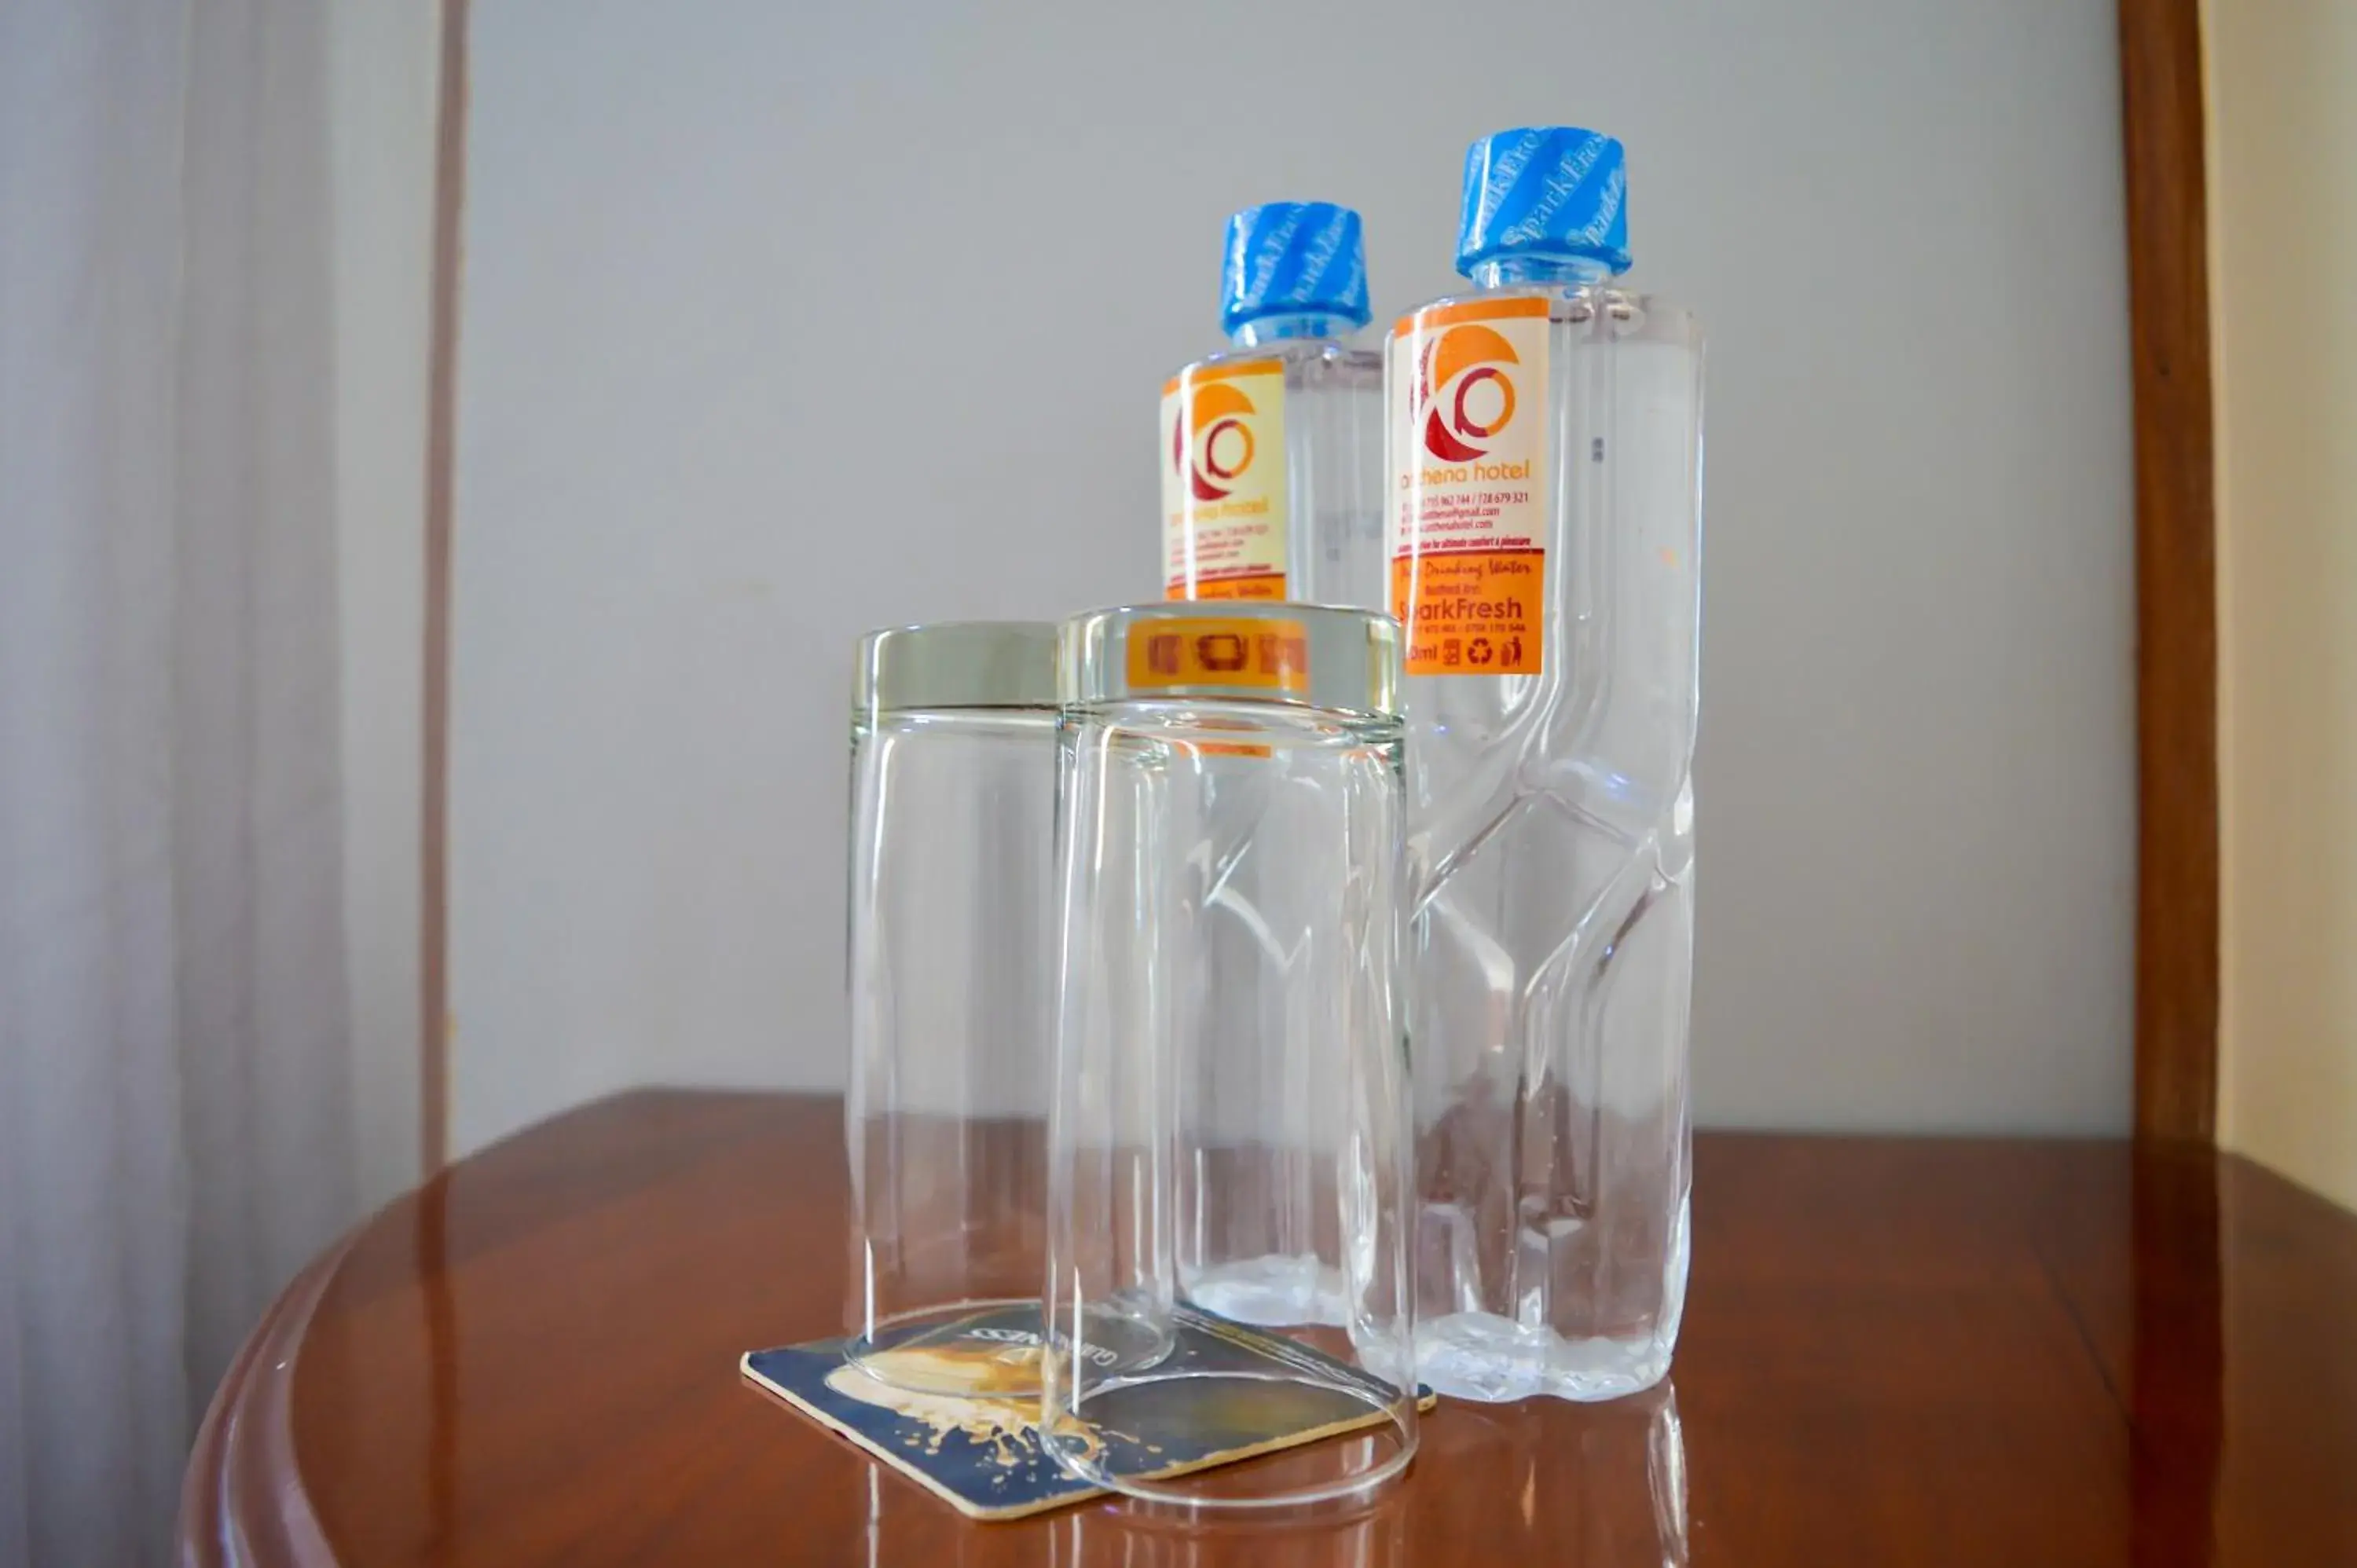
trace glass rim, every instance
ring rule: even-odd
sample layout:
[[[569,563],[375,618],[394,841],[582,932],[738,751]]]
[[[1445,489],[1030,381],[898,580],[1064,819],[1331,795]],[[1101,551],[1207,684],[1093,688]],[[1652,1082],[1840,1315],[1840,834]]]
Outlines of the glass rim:
[[[1388,1451],[1354,1468],[1318,1479],[1260,1489],[1220,1489],[1239,1478],[1228,1470],[1232,1455],[1145,1471],[1124,1471],[1104,1464],[1056,1421],[1043,1419],[1039,1432],[1041,1447],[1061,1469],[1090,1484],[1136,1501],[1213,1518],[1276,1518],[1325,1505],[1366,1502],[1399,1480],[1419,1452],[1424,1396],[1413,1385],[1383,1401],[1361,1392],[1366,1415],[1271,1451],[1273,1455],[1296,1455],[1344,1436],[1390,1441]],[[1302,1383],[1339,1391],[1334,1384],[1313,1378],[1265,1378],[1228,1380]],[[1131,1385],[1196,1379],[1147,1373]],[[1068,1412],[1076,1422],[1090,1420],[1074,1408]]]
[[[855,663],[852,703],[856,715],[912,710],[1035,710],[1051,713],[1058,707],[1057,628],[1053,622],[998,621],[952,621],[900,626],[872,630],[860,637]]]
[[[1059,700],[1067,708],[1142,700],[1209,699],[1325,711],[1396,722],[1400,715],[1400,624],[1387,614],[1354,608],[1278,601],[1196,600],[1110,607],[1071,616],[1060,627],[1056,667]]]

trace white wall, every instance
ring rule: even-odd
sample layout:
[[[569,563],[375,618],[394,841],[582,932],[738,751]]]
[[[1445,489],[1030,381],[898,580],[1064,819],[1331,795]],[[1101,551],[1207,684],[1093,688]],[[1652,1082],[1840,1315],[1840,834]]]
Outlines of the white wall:
[[[853,634],[875,624],[955,616],[1039,616],[1156,591],[1153,411],[1161,375],[1213,344],[1218,225],[1232,205],[1275,197],[1330,198],[1365,210],[1379,313],[1447,288],[1463,144],[1502,124],[1564,119],[1614,130],[1631,145],[1637,278],[1696,306],[1713,326],[1696,1075],[1702,1117],[1721,1123],[2119,1130],[2127,1122],[2133,820],[2128,394],[2114,15],[2109,0],[1799,0],[1773,7],[1491,3],[1436,11],[1396,0],[1335,8],[1216,0],[1188,7],[1025,4],[880,7],[506,0],[477,8],[460,460],[455,789],[456,1131],[469,1144],[580,1098],[643,1080],[833,1084],[840,1081],[845,688]]]
[[[419,910],[424,478],[439,6],[419,3],[337,5],[328,9],[334,247],[336,506],[341,650],[346,946],[352,1012],[356,1120],[352,1143],[362,1201],[374,1206],[418,1178]]]
[[[2211,273],[2218,446],[2222,847],[2221,1142],[2357,1208],[2357,304],[2348,290],[2357,249],[2357,13],[2347,0],[2239,0],[2209,7]]]

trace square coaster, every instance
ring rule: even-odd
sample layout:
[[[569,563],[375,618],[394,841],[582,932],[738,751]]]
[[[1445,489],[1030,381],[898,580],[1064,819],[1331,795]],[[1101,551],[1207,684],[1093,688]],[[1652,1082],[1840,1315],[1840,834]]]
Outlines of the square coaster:
[[[741,1375],[931,1489],[969,1517],[991,1521],[1014,1519],[1102,1495],[1103,1489],[1066,1474],[1038,1442],[1038,1402],[1031,1396],[965,1396],[909,1391],[885,1382],[845,1360],[845,1337],[750,1352],[740,1360]],[[1183,1424],[1200,1435],[1186,1451],[1147,1447],[1109,1427],[1079,1422],[1089,1441],[1152,1460],[1156,1474],[1176,1476],[1380,1424],[1387,1419],[1382,1410],[1352,1395],[1292,1380],[1305,1366],[1381,1392],[1388,1391],[1370,1375],[1298,1343],[1183,1305],[1176,1309],[1176,1343],[1160,1367],[1199,1369],[1205,1377],[1121,1391],[1115,1399],[1184,1400]],[[924,1356],[928,1380],[986,1387],[1012,1356],[1037,1355],[1037,1306],[982,1310],[955,1336],[932,1336],[920,1350],[887,1352]],[[1420,1409],[1434,1402],[1429,1389],[1419,1389]]]

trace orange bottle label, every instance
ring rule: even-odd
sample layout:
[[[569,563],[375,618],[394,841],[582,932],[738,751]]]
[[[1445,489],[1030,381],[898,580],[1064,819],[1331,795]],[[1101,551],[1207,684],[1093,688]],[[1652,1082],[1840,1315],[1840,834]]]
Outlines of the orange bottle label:
[[[1226,686],[1297,693],[1307,690],[1308,652],[1306,628],[1298,621],[1189,617],[1140,622],[1128,631],[1127,672],[1131,686],[1145,689],[1192,686]]]
[[[1283,600],[1286,596],[1286,492],[1284,363],[1274,359],[1192,366],[1165,384],[1161,413],[1162,484],[1167,598]]]
[[[1537,674],[1544,669],[1547,521],[1546,481],[1548,301],[1539,297],[1514,297],[1429,307],[1398,322],[1394,334],[1390,414],[1394,489],[1387,522],[1392,609],[1408,633],[1405,666],[1407,674]]]

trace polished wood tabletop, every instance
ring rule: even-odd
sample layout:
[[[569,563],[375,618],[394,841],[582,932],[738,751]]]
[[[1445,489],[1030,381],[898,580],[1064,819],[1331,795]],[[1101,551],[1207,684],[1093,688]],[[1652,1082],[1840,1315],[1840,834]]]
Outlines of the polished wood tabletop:
[[[1702,1133],[1696,1141],[1690,1304],[1671,1384],[1606,1406],[1441,1402],[1406,1479],[1369,1508],[1300,1522],[1196,1525],[1102,1500],[1008,1524],[977,1524],[738,1378],[740,1351],[840,1332],[845,1257],[840,1101],[820,1098],[650,1091],[590,1105],[482,1152],[384,1210],[291,1285],[220,1391],[191,1459],[182,1516],[185,1563],[358,1564],[866,1563],[1304,1568],[1468,1563],[1596,1564],[2357,1564],[2357,1219],[2246,1162],[2197,1149],[2093,1142],[1843,1139]]]

